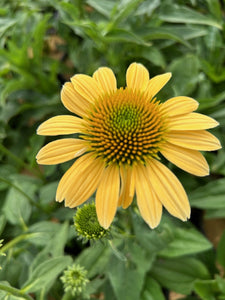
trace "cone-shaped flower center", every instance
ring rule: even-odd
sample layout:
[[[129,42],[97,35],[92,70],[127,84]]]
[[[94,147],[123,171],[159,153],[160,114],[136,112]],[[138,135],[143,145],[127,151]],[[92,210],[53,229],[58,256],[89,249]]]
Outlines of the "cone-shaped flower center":
[[[153,101],[149,101],[147,94],[126,88],[126,89],[121,88],[111,94],[104,94],[95,104],[89,114],[87,119],[88,123],[85,139],[89,141],[90,151],[95,152],[98,157],[103,157],[107,165],[113,163],[130,165],[137,161],[146,162],[146,158],[156,156],[164,139],[165,125],[165,119],[162,113],[160,103]]]

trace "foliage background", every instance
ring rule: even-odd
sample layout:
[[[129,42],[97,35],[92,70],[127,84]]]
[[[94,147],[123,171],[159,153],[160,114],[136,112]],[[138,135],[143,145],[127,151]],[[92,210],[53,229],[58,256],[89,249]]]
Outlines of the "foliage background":
[[[220,126],[212,131],[221,141],[224,147],[225,113],[225,33],[224,16],[225,2],[217,0],[185,0],[116,0],[48,0],[0,0],[0,157],[1,161],[0,170],[0,238],[4,240],[0,252],[7,256],[0,256],[0,299],[14,300],[19,299],[82,299],[87,298],[113,300],[162,300],[172,296],[172,291],[177,293],[176,298],[213,300],[225,298],[225,281],[224,277],[225,261],[225,213],[225,150],[205,154],[211,168],[211,175],[204,178],[195,177],[169,165],[184,185],[192,205],[192,216],[189,222],[183,223],[170,217],[165,211],[160,227],[151,231],[137,213],[135,202],[131,209],[118,211],[111,242],[84,244],[77,240],[72,224],[75,210],[67,209],[54,201],[57,183],[69,165],[38,167],[34,158],[40,147],[52,139],[36,136],[36,127],[51,116],[67,113],[60,101],[60,90],[63,83],[76,73],[92,74],[99,66],[108,66],[113,69],[118,79],[119,86],[124,85],[126,68],[133,61],[141,62],[149,69],[151,76],[169,71],[173,73],[172,79],[158,96],[163,100],[178,95],[190,96],[200,101],[199,111],[213,117],[220,122]],[[59,278],[64,270],[74,263],[81,264],[88,272],[89,284],[80,298],[64,292],[62,283]]]

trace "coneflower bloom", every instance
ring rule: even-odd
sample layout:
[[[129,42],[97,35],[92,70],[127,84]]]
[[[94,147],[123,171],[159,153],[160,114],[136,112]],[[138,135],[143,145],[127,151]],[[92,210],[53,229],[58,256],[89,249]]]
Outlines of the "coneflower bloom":
[[[115,76],[112,70],[106,67],[101,67],[91,76],[80,74],[73,76],[70,82],[65,83],[61,92],[61,98],[64,105],[67,109],[76,115],[62,115],[53,117],[41,124],[36,132],[40,135],[54,135],[77,134],[73,137],[64,138],[51,142],[42,148],[37,155],[37,163],[46,165],[57,164],[76,158],[73,164],[60,180],[56,194],[56,201],[61,202],[65,199],[65,206],[72,208],[82,204],[96,191],[96,209],[99,222],[105,229],[109,227],[119,206],[126,208],[131,204],[136,193],[137,204],[143,218],[150,227],[154,228],[160,223],[163,205],[170,214],[184,221],[190,217],[190,207],[188,199],[183,187],[177,178],[160,160],[161,155],[180,168],[192,174],[199,176],[205,176],[209,174],[209,168],[204,156],[198,151],[208,151],[222,148],[218,139],[206,130],[217,126],[218,122],[207,116],[194,112],[198,107],[198,102],[191,98],[183,96],[174,97],[162,103],[156,99],[156,95],[170,79],[172,73],[167,73],[150,78],[148,70],[142,65],[137,63],[132,63],[126,71],[126,88],[118,88]]]

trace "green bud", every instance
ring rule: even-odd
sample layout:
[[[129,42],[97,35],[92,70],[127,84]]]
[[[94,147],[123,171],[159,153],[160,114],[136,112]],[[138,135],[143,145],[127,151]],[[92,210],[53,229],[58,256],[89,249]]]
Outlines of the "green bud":
[[[109,234],[110,229],[105,229],[99,224],[96,212],[96,208],[94,203],[90,203],[86,204],[80,208],[78,208],[74,217],[74,222],[75,230],[77,234],[77,236],[85,242],[92,240],[97,240],[101,239]]]
[[[86,285],[89,281],[87,277],[87,271],[82,267],[78,264],[72,264],[74,265],[68,267],[66,271],[65,269],[63,276],[60,277],[61,280],[64,286],[64,290],[65,292],[69,292],[74,296],[78,296],[82,294],[85,290]]]

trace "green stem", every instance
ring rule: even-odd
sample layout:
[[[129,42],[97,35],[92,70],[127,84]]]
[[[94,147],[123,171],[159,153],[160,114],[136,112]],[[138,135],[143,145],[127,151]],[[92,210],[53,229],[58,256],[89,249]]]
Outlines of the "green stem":
[[[1,284],[0,285],[0,290],[6,291],[7,292],[14,296],[21,297],[27,300],[32,300],[34,299],[29,296],[30,295],[25,294],[18,289],[17,289],[13,287]]]
[[[112,241],[113,240],[108,240],[108,242],[112,250],[114,255],[120,260],[123,261],[127,261],[127,259],[124,254],[117,249],[114,245]]]
[[[28,234],[24,234],[17,237],[12,240],[4,245],[0,250],[0,254],[5,252],[14,246],[18,243],[22,241],[27,240],[36,236],[38,236],[39,233],[30,233]]]
[[[19,158],[5,147],[1,144],[0,145],[0,151],[15,161],[18,165],[23,167],[31,172],[35,175],[37,175],[43,177],[41,172],[37,168],[37,170],[34,169],[29,165]]]

